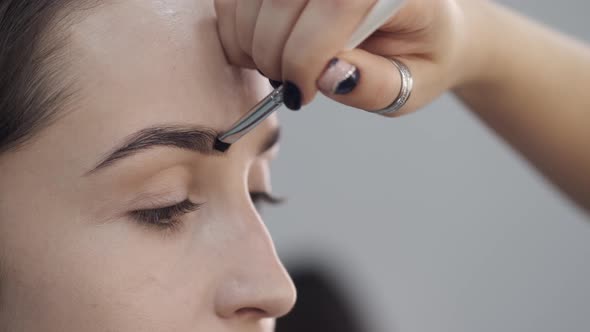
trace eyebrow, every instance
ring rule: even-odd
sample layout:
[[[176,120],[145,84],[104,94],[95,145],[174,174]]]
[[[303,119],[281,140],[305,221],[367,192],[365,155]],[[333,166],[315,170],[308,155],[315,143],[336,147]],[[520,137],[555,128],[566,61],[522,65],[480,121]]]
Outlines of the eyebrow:
[[[214,149],[214,143],[219,134],[218,132],[212,129],[203,127],[161,126],[157,126],[141,130],[131,135],[118,147],[111,152],[95,167],[86,174],[91,174],[108,167],[124,159],[153,148],[160,147],[167,147],[187,150],[210,156],[223,156],[224,153]],[[271,149],[278,144],[280,137],[280,128],[275,128],[267,137],[260,146],[258,153],[263,154]]]

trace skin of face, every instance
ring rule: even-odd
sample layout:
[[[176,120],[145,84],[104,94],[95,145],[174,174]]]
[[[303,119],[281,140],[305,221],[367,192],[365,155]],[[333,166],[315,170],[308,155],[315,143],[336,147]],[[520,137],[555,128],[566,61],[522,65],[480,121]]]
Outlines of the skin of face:
[[[274,319],[289,312],[295,301],[294,286],[277,256],[271,239],[249,195],[251,191],[270,191],[269,164],[278,147],[259,155],[260,146],[279,125],[273,116],[232,147],[227,155],[207,155],[177,148],[161,146],[129,156],[93,173],[88,173],[110,152],[136,131],[155,126],[199,126],[221,131],[226,129],[269,91],[268,83],[254,71],[238,69],[228,65],[217,36],[213,1],[179,0],[124,0],[89,8],[67,28],[67,65],[61,70],[75,81],[75,97],[59,119],[43,130],[24,148],[0,155],[0,331],[180,331],[269,331],[273,329]],[[143,224],[129,216],[132,211],[170,206],[186,200],[203,204],[201,208],[181,216],[178,228],[165,229]]]

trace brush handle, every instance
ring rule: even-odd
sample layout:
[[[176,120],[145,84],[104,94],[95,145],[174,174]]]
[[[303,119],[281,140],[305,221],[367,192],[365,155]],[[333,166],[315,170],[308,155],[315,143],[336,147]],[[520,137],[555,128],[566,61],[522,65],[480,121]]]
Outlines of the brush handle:
[[[218,137],[218,141],[227,145],[235,143],[283,105],[283,91],[284,87],[280,86],[257,105],[251,109],[248,113],[234,124],[230,130]],[[347,45],[347,49],[353,49],[357,47],[366,39],[378,29],[394,15],[399,8],[403,0],[378,0],[368,15],[359,26],[351,38]],[[230,146],[222,146],[225,151]]]
[[[379,0],[373,7],[368,15],[357,29],[346,46],[347,50],[351,50],[357,47],[391,18],[399,9],[404,0]]]
[[[233,125],[231,129],[218,137],[218,140],[227,144],[233,144],[262,122],[279,108],[283,105],[283,94],[284,86],[281,85],[255,106],[237,122]]]

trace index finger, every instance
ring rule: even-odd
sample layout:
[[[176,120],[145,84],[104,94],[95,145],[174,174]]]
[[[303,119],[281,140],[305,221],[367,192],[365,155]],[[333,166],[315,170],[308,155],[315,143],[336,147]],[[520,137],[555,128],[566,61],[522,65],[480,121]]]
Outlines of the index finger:
[[[310,102],[318,92],[316,82],[331,59],[343,49],[358,26],[374,5],[377,0],[312,0],[307,5],[296,24],[286,43],[282,57],[282,65],[283,77],[286,81],[285,88],[285,104],[292,109],[297,109]]]

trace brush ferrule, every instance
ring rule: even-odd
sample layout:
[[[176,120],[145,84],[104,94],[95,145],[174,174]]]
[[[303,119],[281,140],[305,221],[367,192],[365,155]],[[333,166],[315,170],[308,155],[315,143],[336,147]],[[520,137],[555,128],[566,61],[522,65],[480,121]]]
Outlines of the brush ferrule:
[[[233,144],[253,129],[283,105],[283,86],[280,86],[255,106],[244,116],[232,126],[230,130],[219,136],[219,141],[229,144]]]

